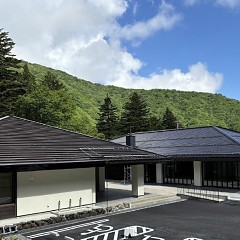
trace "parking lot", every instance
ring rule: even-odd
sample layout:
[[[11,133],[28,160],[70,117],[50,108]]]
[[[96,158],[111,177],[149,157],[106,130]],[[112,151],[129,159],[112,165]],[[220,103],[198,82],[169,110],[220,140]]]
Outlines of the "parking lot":
[[[217,203],[205,201],[186,200],[181,202],[137,210],[130,212],[111,215],[105,215],[104,217],[92,219],[87,221],[82,221],[71,223],[60,224],[54,227],[50,227],[40,230],[34,230],[30,232],[25,232],[24,235],[32,239],[40,240],[45,239],[58,240],[62,239],[77,240],[115,240],[126,239],[123,233],[129,233],[135,235],[134,239],[145,240],[149,239],[162,240],[217,240],[240,240],[240,202],[231,202]]]

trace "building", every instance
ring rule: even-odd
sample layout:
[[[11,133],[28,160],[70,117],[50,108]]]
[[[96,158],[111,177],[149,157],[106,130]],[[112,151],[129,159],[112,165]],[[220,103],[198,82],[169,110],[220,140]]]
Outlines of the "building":
[[[172,184],[190,184],[199,186],[235,188],[240,189],[240,133],[219,127],[211,126],[207,127],[202,127],[146,132],[133,133],[131,137],[136,139],[131,142],[139,149],[149,151],[153,153],[160,154],[168,157],[170,161],[163,164],[145,164],[145,182],[152,182]],[[113,142],[125,145],[126,143],[126,136],[113,140]],[[123,175],[124,170],[123,170],[114,178],[119,178],[120,175]],[[111,166],[114,172],[115,166]],[[112,178],[115,176],[110,176],[108,177]]]
[[[132,192],[134,196],[140,196],[144,194],[143,168],[143,164],[147,162],[155,162],[162,161],[164,157],[155,154],[95,138],[31,121],[15,117],[7,117],[0,118],[0,219],[25,215],[84,205],[95,204],[97,192],[105,189],[105,166],[113,164],[117,165],[126,164],[131,165],[133,178],[132,187]]]

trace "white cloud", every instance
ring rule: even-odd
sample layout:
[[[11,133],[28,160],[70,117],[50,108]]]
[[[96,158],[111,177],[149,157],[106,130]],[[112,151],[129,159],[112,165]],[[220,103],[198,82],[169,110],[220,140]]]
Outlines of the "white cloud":
[[[173,5],[168,4],[165,2],[163,0],[159,8],[159,12],[153,17],[147,20],[148,21],[136,22],[135,24],[131,25],[127,25],[121,28],[119,34],[118,32],[118,36],[132,41],[142,39],[144,39],[152,35],[157,31],[162,30],[168,30],[172,28],[180,21],[181,21],[182,17],[180,14],[176,14]]]
[[[202,3],[208,3],[215,4],[219,6],[225,7],[233,9],[239,7],[240,5],[240,0],[210,0],[212,1],[208,0],[184,0],[183,2],[185,6],[191,7],[189,6],[194,6],[199,3],[201,2]]]
[[[135,16],[137,13],[139,6],[138,2],[136,2],[133,7],[133,15]]]
[[[215,92],[220,88],[222,76],[218,74],[208,72],[207,67],[201,63],[191,66],[188,73],[182,73],[180,69],[169,70],[165,70],[160,74],[152,74],[148,77],[143,77],[139,75],[139,70],[146,64],[132,54],[123,46],[122,39],[132,41],[142,41],[156,32],[160,30],[168,30],[174,27],[181,20],[181,16],[176,12],[173,6],[162,1],[157,14],[148,20],[136,23],[132,25],[122,26],[118,23],[118,18],[122,17],[128,7],[127,1],[123,0],[108,1],[104,0],[24,0],[1,0],[0,17],[1,27],[10,32],[10,35],[16,43],[15,52],[18,57],[28,61],[42,64],[51,67],[63,70],[84,79],[104,84],[109,84],[132,88],[163,88],[176,89],[190,91],[198,91]]]
[[[184,5],[187,6],[193,6],[200,2],[200,0],[184,0]]]
[[[55,49],[51,51],[49,57],[55,65],[52,67],[62,66],[62,69],[68,71],[70,68],[73,75],[81,76],[81,78],[94,81],[95,82],[105,83],[110,82],[113,84],[117,79],[122,78],[131,78],[133,73],[135,75],[142,65],[141,61],[135,58],[129,53],[123,50],[120,45],[116,42],[108,42],[99,36],[89,41],[87,45],[82,45],[80,48],[75,41],[67,43],[67,44],[59,49]],[[66,56],[63,59],[62,56]]]
[[[216,3],[219,5],[226,7],[232,8],[232,9],[240,6],[240,0],[216,0]]]
[[[70,73],[76,73],[75,66],[71,64],[71,56],[77,56],[76,52],[80,52],[87,48],[91,48],[93,39],[99,38],[111,37],[112,32],[116,29],[120,27],[115,19],[123,15],[127,8],[126,1],[122,0],[109,1],[101,0],[46,0],[24,0],[20,2],[17,0],[1,0],[0,17],[0,21],[5,29],[10,32],[10,35],[16,43],[16,47],[14,50],[18,57],[30,61],[61,69],[64,67]],[[79,62],[84,61],[79,54]],[[79,72],[77,74],[80,78],[83,74]],[[121,52],[121,47],[117,49]],[[87,68],[91,68],[90,64]],[[96,79],[88,79],[94,81]],[[90,58],[89,63],[92,63]],[[104,52],[103,57],[104,60]]]
[[[136,88],[153,89],[157,88],[162,89],[173,89],[185,91],[189,91],[208,92],[214,93],[221,88],[223,77],[220,73],[215,73],[209,72],[206,65],[200,62],[191,65],[186,73],[183,72],[179,69],[173,69],[171,70],[165,69],[159,74],[154,73],[150,77],[145,78],[135,75],[132,76],[127,79],[123,77],[113,84],[115,85],[122,86],[126,86],[130,88]]]

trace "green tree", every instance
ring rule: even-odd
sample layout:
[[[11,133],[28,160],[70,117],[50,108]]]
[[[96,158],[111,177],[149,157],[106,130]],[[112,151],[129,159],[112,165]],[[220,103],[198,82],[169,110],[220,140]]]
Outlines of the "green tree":
[[[25,118],[44,123],[57,126],[62,126],[65,121],[69,121],[72,117],[75,112],[76,108],[72,101],[68,92],[64,88],[60,89],[59,87],[52,87],[52,84],[46,85],[44,81],[47,79],[46,75],[43,82],[36,84],[34,89],[29,93],[21,96],[18,102],[18,115],[19,115]],[[55,78],[53,76],[51,73],[51,78]]]
[[[148,130],[150,131],[154,131],[162,129],[162,124],[161,119],[160,119],[155,116],[151,116],[149,119],[149,126]]]
[[[3,31],[3,29],[0,29],[0,110],[0,115],[14,114],[16,109],[16,103],[19,96],[25,94],[26,91],[20,79],[20,75],[18,71],[20,61],[16,59],[14,54],[11,53],[12,50],[15,44],[12,40],[8,35],[8,32]]]
[[[29,92],[33,91],[36,86],[36,82],[35,77],[29,70],[28,65],[26,62],[23,67],[23,71],[21,76],[20,78],[23,85],[25,89],[26,93],[31,93]]]
[[[49,70],[45,76],[44,75],[43,84],[45,85],[51,90],[59,90],[64,89],[64,85],[60,82],[56,76],[57,75],[52,74]]]
[[[177,119],[169,108],[167,108],[163,116],[162,123],[163,130],[164,129],[176,129],[178,124],[180,124],[177,121]]]
[[[133,92],[133,93],[130,97],[129,101],[125,104],[121,119],[121,131],[124,133],[135,132],[148,130],[149,126],[149,110],[146,103],[142,97],[137,92]]]
[[[99,133],[103,133],[105,138],[105,139],[109,139],[115,135],[117,130],[117,115],[116,113],[117,109],[112,102],[110,96],[109,98],[108,94],[104,100],[104,102],[99,108],[99,118],[97,122],[97,129]]]
[[[69,130],[74,131],[93,136],[98,136],[98,133],[96,128],[96,124],[93,120],[85,111],[78,107],[77,106],[76,110],[73,115],[68,121],[64,121],[62,125],[60,126],[62,127]]]

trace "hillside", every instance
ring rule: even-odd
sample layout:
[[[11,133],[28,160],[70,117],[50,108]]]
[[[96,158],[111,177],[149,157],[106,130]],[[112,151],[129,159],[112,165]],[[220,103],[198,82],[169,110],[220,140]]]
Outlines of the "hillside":
[[[62,71],[52,69],[36,64],[29,64],[30,71],[35,75],[37,79],[41,79],[49,70],[59,78],[68,88],[74,101],[79,108],[84,121],[88,121],[92,129],[91,134],[96,135],[95,123],[98,116],[98,108],[108,92],[120,113],[131,92],[136,91],[143,96],[149,107],[152,115],[161,116],[167,107],[169,107],[184,127],[212,125],[216,125],[236,130],[240,130],[240,102],[236,100],[227,98],[219,94],[215,94],[191,92],[187,92],[172,90],[163,90],[159,89],[149,90],[140,90],[126,89],[113,86],[106,86],[89,82],[70,75]],[[83,132],[90,132],[83,129]]]

